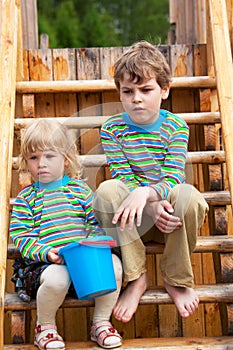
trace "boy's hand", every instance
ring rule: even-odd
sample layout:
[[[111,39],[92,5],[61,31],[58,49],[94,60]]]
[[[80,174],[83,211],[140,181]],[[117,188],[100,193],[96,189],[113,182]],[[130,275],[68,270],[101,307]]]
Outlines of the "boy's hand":
[[[166,233],[170,233],[174,231],[176,229],[182,226],[182,222],[180,218],[176,216],[173,215],[174,210],[171,204],[166,200],[160,200],[162,201],[150,202],[148,205],[146,209],[147,209],[147,214],[151,216],[156,226],[161,232]]]
[[[136,225],[139,226],[141,225],[142,215],[143,210],[147,203],[148,198],[149,200],[151,188],[147,187],[139,187],[131,192],[126,199],[125,199],[117,210],[113,218],[112,223],[116,225],[119,220],[120,222],[120,229],[122,232],[125,228],[125,225],[128,224],[128,229],[132,229],[136,218]],[[154,190],[151,191],[155,192]]]
[[[58,254],[59,250],[59,248],[51,248],[49,252],[48,253],[48,260],[51,262],[58,264],[64,264],[64,260],[61,255],[60,257]]]

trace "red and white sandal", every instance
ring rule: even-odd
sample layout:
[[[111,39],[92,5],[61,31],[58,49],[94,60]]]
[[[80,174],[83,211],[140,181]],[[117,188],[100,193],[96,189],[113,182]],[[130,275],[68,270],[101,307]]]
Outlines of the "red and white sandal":
[[[98,345],[103,348],[110,349],[118,347],[122,345],[122,339],[118,332],[114,328],[110,322],[106,321],[101,321],[103,322],[98,322],[94,324],[92,324],[91,329],[91,340],[97,342]]]
[[[61,336],[57,333],[57,329],[56,325],[51,324],[47,324],[45,325],[38,325],[35,327],[35,331],[34,344],[35,345],[41,350],[46,350],[55,349],[64,350],[65,348],[65,344]]]

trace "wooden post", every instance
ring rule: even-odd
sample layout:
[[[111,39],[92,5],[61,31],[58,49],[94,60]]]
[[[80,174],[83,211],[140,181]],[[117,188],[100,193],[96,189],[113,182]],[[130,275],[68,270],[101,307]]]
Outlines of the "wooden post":
[[[177,19],[176,4],[176,0],[169,0],[169,20],[170,24],[176,24]]]
[[[217,83],[218,98],[219,102],[224,143],[226,155],[226,161],[228,173],[229,184],[229,188],[231,196],[231,205],[233,209],[233,160],[232,156],[233,146],[232,136],[233,124],[233,79],[232,56],[227,14],[226,3],[227,2],[218,0],[208,0],[209,9],[210,23],[212,35],[213,49],[214,64]]]
[[[11,178],[13,139],[15,102],[16,80],[17,45],[17,36],[19,1],[15,0],[0,0],[0,45],[1,49],[0,60],[0,143],[1,165],[0,198],[0,226],[1,230],[0,235],[0,350],[2,350],[4,345],[4,303],[5,287],[6,267],[7,249],[8,233],[9,211],[9,203]]]
[[[38,29],[37,8],[37,0],[21,0],[21,9],[22,19],[23,41],[23,48],[26,49],[37,49],[38,47]]]

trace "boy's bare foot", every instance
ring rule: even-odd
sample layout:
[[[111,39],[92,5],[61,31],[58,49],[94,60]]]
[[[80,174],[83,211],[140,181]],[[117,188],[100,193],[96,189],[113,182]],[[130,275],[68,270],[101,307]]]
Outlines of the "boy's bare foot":
[[[141,297],[147,288],[148,284],[147,273],[144,273],[136,280],[129,282],[126,288],[123,292],[116,304],[113,311],[113,314],[116,319],[122,322],[128,322],[136,311]]]
[[[179,313],[183,318],[187,318],[191,315],[198,309],[199,299],[196,292],[191,288],[185,287],[180,287],[172,286],[164,282],[165,287],[168,293],[174,302],[177,308]]]

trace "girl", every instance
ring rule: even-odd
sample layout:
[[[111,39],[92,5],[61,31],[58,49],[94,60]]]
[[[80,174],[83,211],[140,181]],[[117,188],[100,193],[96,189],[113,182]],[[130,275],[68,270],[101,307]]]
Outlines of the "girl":
[[[23,298],[36,297],[37,307],[37,319],[34,342],[39,349],[64,349],[65,345],[61,336],[57,333],[56,320],[56,312],[63,302],[71,283],[70,276],[62,258],[59,254],[59,248],[73,242],[84,238],[86,229],[91,227],[93,231],[100,230],[92,208],[93,193],[86,183],[80,179],[80,166],[78,160],[76,146],[66,127],[57,121],[37,120],[28,127],[23,136],[21,146],[20,169],[28,171],[35,182],[22,190],[17,197],[13,208],[10,226],[10,234],[15,245],[22,255],[23,261],[17,261],[14,266],[15,272],[13,279],[20,290],[19,296]],[[121,287],[122,277],[122,270],[121,263],[116,255],[112,255],[117,285],[117,290],[104,296],[96,298],[91,330],[91,339],[104,348],[113,348],[122,345],[121,337],[109,321],[114,306],[118,298]]]

